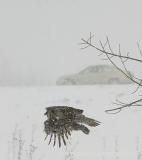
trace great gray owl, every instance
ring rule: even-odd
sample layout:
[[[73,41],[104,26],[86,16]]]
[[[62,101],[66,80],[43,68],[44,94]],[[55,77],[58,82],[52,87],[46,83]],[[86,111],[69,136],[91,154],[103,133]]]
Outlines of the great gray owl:
[[[46,108],[46,112],[47,113],[43,114],[47,116],[47,120],[44,123],[44,130],[46,134],[45,140],[49,134],[50,136],[49,145],[51,142],[53,136],[54,138],[53,146],[55,146],[56,142],[56,138],[58,139],[59,143],[59,147],[61,147],[61,138],[63,142],[65,146],[66,145],[65,136],[68,140],[68,136],[70,136],[72,131],[74,130],[76,131],[81,130],[83,133],[88,134],[89,134],[89,130],[90,131],[85,125],[89,125],[89,126],[94,127],[98,126],[100,123],[100,122],[90,118],[86,117],[82,114],[83,112],[83,110],[77,109],[72,107],[64,106],[51,106],[53,107],[48,107]],[[82,124],[86,124],[84,125]]]

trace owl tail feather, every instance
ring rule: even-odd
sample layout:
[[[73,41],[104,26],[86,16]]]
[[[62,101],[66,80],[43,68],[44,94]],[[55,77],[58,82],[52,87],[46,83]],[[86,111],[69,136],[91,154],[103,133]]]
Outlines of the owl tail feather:
[[[92,127],[96,127],[96,126],[100,125],[101,122],[98,121],[84,116],[85,115],[80,115],[77,119],[77,120],[79,123],[83,123]]]

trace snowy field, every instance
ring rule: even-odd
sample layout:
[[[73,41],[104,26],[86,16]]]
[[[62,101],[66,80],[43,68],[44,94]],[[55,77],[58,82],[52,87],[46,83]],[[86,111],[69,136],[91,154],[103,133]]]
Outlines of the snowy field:
[[[116,159],[125,160],[138,160],[142,159],[142,108],[130,108],[122,110],[119,114],[114,115],[106,114],[104,110],[115,107],[113,104],[116,98],[128,102],[134,100],[135,97],[131,93],[135,87],[128,85],[113,85],[111,86],[61,86],[39,87],[0,87],[0,105],[1,109],[0,116],[0,159],[3,160],[71,160],[112,160]],[[57,144],[53,149],[52,144],[48,145],[48,139],[44,142],[45,134],[43,131],[43,123],[46,118],[44,115],[45,107],[53,105],[66,105],[73,106],[77,108],[83,109],[86,116],[91,117],[101,122],[101,125],[95,128],[90,128],[90,134],[86,135],[81,132],[73,132],[71,138],[69,139],[67,147],[62,146],[60,150]]]

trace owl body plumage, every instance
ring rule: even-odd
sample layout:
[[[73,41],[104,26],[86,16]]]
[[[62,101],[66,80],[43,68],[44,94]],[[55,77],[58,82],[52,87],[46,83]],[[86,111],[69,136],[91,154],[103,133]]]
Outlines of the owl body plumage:
[[[79,130],[86,134],[89,134],[89,129],[84,125],[88,125],[92,127],[95,127],[100,124],[100,122],[93,119],[87,117],[82,114],[83,112],[83,110],[74,108],[73,107],[63,106],[51,106],[53,107],[48,107],[46,108],[46,112],[47,113],[43,114],[47,116],[47,120],[44,123],[44,130],[46,134],[46,139],[49,134],[50,136],[49,144],[51,143],[52,137],[54,137],[54,141],[53,145],[54,147],[56,143],[56,139],[58,139],[59,145],[60,148],[61,146],[61,138],[65,146],[66,144],[65,136],[67,140],[70,135],[71,137],[71,132],[74,131],[79,131]]]

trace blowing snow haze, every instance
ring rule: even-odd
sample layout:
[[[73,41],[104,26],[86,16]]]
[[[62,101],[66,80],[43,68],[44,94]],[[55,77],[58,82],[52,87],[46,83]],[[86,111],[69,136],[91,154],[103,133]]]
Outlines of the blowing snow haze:
[[[81,42],[81,38],[87,38],[90,31],[95,34],[96,41],[105,38],[105,34],[109,36],[112,42],[124,44],[124,49],[129,50],[136,48],[135,45],[138,40],[142,40],[142,24],[138,18],[142,13],[141,7],[142,1],[122,1],[122,0],[115,2],[111,0],[107,1],[98,1],[90,0],[85,1],[77,0],[78,1],[71,0],[67,1],[63,0],[26,0],[22,1],[14,0],[13,1],[7,0],[1,0],[0,3],[0,85],[49,85],[54,84],[59,77],[63,75],[75,73],[88,66],[102,63],[102,60],[93,52],[97,52],[92,49],[81,50],[79,44]],[[115,44],[112,45],[116,48]]]

